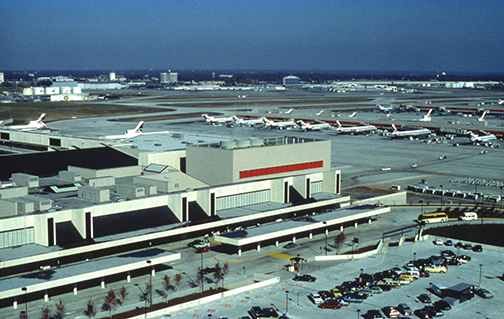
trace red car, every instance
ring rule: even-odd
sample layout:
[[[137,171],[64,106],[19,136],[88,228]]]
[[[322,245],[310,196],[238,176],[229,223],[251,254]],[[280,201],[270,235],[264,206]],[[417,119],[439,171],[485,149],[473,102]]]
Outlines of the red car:
[[[206,247],[202,248],[196,249],[196,253],[202,253],[210,251],[212,249],[209,247]]]
[[[336,309],[340,309],[342,307],[340,303],[338,301],[334,300],[326,300],[326,301],[318,306],[320,308]]]

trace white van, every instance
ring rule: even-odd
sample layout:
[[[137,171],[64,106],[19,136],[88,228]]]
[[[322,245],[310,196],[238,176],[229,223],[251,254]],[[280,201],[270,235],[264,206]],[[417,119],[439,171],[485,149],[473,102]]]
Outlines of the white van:
[[[477,220],[478,217],[476,212],[465,212],[458,218],[461,220]]]

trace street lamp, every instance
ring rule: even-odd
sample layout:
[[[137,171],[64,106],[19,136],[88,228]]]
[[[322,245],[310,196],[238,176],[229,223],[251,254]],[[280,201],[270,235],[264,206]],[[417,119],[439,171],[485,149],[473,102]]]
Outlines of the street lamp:
[[[421,214],[423,214],[423,200],[418,201],[421,203]]]
[[[139,284],[133,284],[138,287],[138,288],[141,292],[144,298],[144,309],[145,309],[144,313],[144,317],[146,317],[147,309],[147,297],[148,293],[147,289],[145,292],[140,288]]]
[[[327,239],[328,235],[327,222],[324,221],[323,223],[325,226],[325,233],[324,231],[325,237],[325,255],[327,255]]]
[[[413,253],[414,257],[414,263],[416,260],[416,252]]]
[[[286,290],[286,316],[288,313],[288,298],[289,290]]]
[[[500,202],[501,214],[502,212],[502,200],[503,188],[504,186],[500,186]]]
[[[363,274],[363,270],[365,269],[361,268],[360,271],[361,276]]]
[[[480,269],[479,284],[478,286],[481,287],[482,275],[482,266],[484,265],[480,264],[479,265]]]
[[[25,314],[27,319],[28,319],[28,313],[27,306],[28,302],[27,295],[27,287],[22,287],[21,290],[24,291],[25,295]]]
[[[152,269],[153,268],[149,267],[150,272],[149,289],[149,307],[152,306]],[[151,266],[151,260],[148,260],[146,261],[149,266]]]
[[[443,185],[438,186],[440,187],[441,193],[441,207],[443,208],[444,203],[443,198],[443,190],[442,192]]]
[[[356,310],[357,314],[357,319],[359,319],[360,318],[360,314],[361,310],[359,309]]]

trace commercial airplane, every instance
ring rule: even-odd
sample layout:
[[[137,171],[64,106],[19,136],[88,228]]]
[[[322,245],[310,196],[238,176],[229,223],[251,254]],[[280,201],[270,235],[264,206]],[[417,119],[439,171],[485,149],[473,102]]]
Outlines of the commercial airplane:
[[[299,127],[296,122],[295,123],[292,119],[288,121],[279,121],[277,122],[264,118],[265,127],[267,128],[286,129],[296,128]]]
[[[230,122],[233,122],[233,117],[221,118],[217,118],[210,116],[209,116],[206,114],[202,114],[201,116],[205,118],[206,123],[213,124],[222,124]]]
[[[234,123],[239,125],[242,126],[251,126],[259,124],[264,124],[264,117],[256,119],[248,119],[248,120],[236,117],[237,116],[233,116]]]
[[[476,120],[481,122],[485,121],[484,117],[485,117],[487,113],[488,112],[484,111],[481,117]]]
[[[45,113],[44,113],[40,115],[40,116],[37,120],[33,121],[28,121],[30,122],[26,125],[16,125],[10,126],[7,128],[18,130],[34,130],[45,127],[47,125],[44,123],[44,119],[46,115]]]
[[[431,132],[429,129],[421,128],[423,129],[410,130],[402,131],[398,131],[395,125],[393,123],[391,127],[395,130],[393,132],[388,134],[390,137],[395,138],[409,138],[425,136],[430,136]]]
[[[430,116],[433,110],[431,108],[428,113],[421,119],[418,121],[431,121],[431,116]]]
[[[325,110],[322,110],[320,111],[315,114],[316,116],[320,116],[324,111]]]
[[[395,108],[391,107],[384,107],[378,104],[377,103],[377,107],[378,107],[380,111],[384,112],[384,113],[392,111]]]
[[[349,127],[343,127],[339,121],[336,121],[336,122],[338,126],[335,130],[340,133],[365,133],[375,131],[377,128],[373,125],[364,125]]]
[[[494,134],[490,134],[490,133],[484,131],[480,131],[480,132],[485,135],[479,135],[475,134],[472,132],[470,132],[471,138],[470,137],[471,142],[475,143],[492,141],[493,140],[497,140],[497,138]]]
[[[504,103],[504,101],[500,99],[499,98],[498,103],[499,105],[503,105]]]
[[[292,109],[289,109],[289,110],[285,112],[285,114],[289,114],[293,112],[294,109],[290,108]]]
[[[120,135],[116,135],[106,136],[107,139],[127,139],[136,137],[142,135],[163,134],[169,133],[169,131],[151,132],[146,133],[142,132],[143,128],[144,121],[140,121],[135,128],[130,130],[126,130],[125,134]]]
[[[305,123],[304,121],[300,120],[296,122],[301,126],[301,129],[307,131],[307,130],[314,131],[318,131],[328,129],[333,129],[333,127],[328,123],[320,121],[315,121],[312,123]]]
[[[353,113],[348,116],[350,117],[355,117],[357,114],[357,112],[353,112]]]

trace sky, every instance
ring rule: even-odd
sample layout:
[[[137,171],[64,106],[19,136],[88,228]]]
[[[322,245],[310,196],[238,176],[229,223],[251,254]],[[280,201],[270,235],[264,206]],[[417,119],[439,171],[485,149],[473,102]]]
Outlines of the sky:
[[[504,1],[496,0],[253,0],[176,1],[172,0],[2,0],[0,7],[0,70],[117,70],[164,69],[172,71],[198,69],[230,70],[235,69],[260,70],[425,71],[504,73]]]

